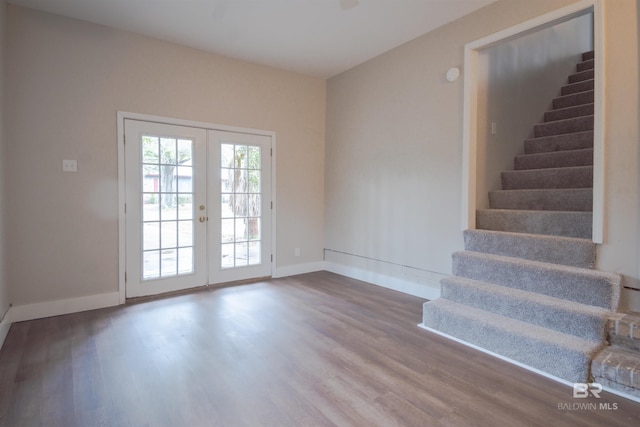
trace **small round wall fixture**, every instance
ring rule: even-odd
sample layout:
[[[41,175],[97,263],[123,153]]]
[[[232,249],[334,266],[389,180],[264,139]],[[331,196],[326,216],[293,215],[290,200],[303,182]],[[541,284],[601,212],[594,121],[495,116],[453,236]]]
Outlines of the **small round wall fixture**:
[[[452,82],[456,81],[460,75],[460,69],[456,67],[452,67],[447,71],[446,76],[447,81]]]

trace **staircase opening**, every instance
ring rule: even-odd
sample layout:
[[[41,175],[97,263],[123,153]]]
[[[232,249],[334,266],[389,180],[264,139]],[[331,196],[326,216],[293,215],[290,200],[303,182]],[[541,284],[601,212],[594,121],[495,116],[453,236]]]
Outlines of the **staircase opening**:
[[[550,100],[557,96],[558,88],[565,84],[567,76],[580,60],[580,53],[594,50],[596,58],[593,115],[595,119],[593,132],[594,152],[592,205],[593,209],[590,236],[596,244],[603,242],[603,126],[603,89],[598,77],[601,73],[602,55],[602,33],[600,1],[593,0],[580,2],[469,44],[465,48],[465,92],[463,190],[463,229],[476,229],[476,211],[489,208],[488,193],[501,188],[501,171],[513,170],[513,157],[524,154],[522,141],[532,137],[533,125],[542,121],[543,114],[550,108]]]

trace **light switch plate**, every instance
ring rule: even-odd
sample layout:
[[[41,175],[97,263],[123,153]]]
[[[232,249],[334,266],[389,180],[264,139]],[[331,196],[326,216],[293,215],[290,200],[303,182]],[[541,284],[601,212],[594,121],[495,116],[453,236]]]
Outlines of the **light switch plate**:
[[[77,172],[77,160],[63,160],[63,171],[66,172]]]

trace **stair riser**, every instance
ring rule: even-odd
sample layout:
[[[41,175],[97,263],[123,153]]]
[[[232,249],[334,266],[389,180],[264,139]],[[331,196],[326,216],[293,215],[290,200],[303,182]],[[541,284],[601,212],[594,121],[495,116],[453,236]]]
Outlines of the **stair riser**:
[[[578,64],[577,64],[576,68],[577,72],[581,72],[587,70],[594,69],[594,59],[591,59]]]
[[[587,382],[588,378],[591,355],[596,352],[597,348],[587,353],[583,353],[561,347],[542,340],[519,335],[511,331],[504,330],[494,325],[478,323],[471,318],[461,317],[455,312],[450,311],[434,304],[425,304],[423,312],[423,324],[426,326],[516,361],[543,371],[571,382]],[[552,354],[553,362],[549,360]]]
[[[568,119],[578,117],[593,115],[594,113],[594,104],[585,104],[582,105],[555,110],[551,110],[544,113],[544,121],[549,122]]]
[[[583,166],[593,166],[593,149],[587,149],[583,150],[576,150],[568,151],[526,155],[520,156],[516,156],[514,160],[514,166],[515,170],[523,170],[540,169]]]
[[[594,59],[595,55],[595,51],[592,50],[592,51],[585,52],[581,54],[582,61],[586,61]]]
[[[514,171],[506,171],[501,173],[502,189],[507,190],[530,189],[552,189],[591,188],[593,185],[593,166],[583,166],[581,167],[561,168]]]
[[[561,88],[561,96],[562,96],[594,89],[594,80],[585,80],[580,82],[570,83],[566,85]]]
[[[597,316],[574,310],[570,310],[565,307],[541,303],[524,298],[485,289],[479,286],[471,286],[457,282],[453,280],[444,279],[442,283],[442,297],[452,301],[485,310],[504,316],[594,341],[603,341],[605,337],[605,329],[606,319],[603,315]]]
[[[596,251],[596,245],[589,240],[566,239],[543,236],[519,234],[506,234],[489,232],[482,230],[465,230],[464,235],[465,249],[469,251],[486,253],[498,255],[516,257],[536,261],[592,269],[595,263]]]
[[[551,122],[546,122],[538,124],[534,126],[534,137],[543,137],[557,135],[580,132],[589,131],[593,130],[594,124],[594,120],[593,116],[586,116],[582,117],[579,117]]]
[[[522,233],[592,239],[592,214],[588,212],[557,212],[531,211],[479,210],[476,215],[476,225],[477,229]]]
[[[594,91],[587,91],[560,97],[554,98],[553,103],[553,109],[559,109],[566,108],[579,105],[586,104],[594,103]]]
[[[525,150],[525,154],[533,154],[558,151],[571,150],[575,150],[593,148],[593,142],[594,138],[593,131],[579,133],[553,136],[541,138],[529,139],[525,140],[524,146]]]
[[[506,209],[519,210],[542,211],[583,212],[591,212],[593,205],[592,189],[571,189],[569,190],[537,190],[533,191],[527,190],[495,191],[489,193],[489,201],[491,209]]]
[[[546,264],[534,265],[510,260],[506,261],[498,257],[490,259],[475,256],[473,252],[459,252],[453,255],[453,271],[454,275],[537,293],[580,303],[613,310],[617,308],[619,296],[619,288],[607,278],[595,271],[587,270],[571,271],[569,267],[565,269],[553,268]]]
[[[590,79],[594,79],[594,71],[593,69],[589,69],[572,75],[568,78],[569,83],[575,83],[579,81],[589,80]]]

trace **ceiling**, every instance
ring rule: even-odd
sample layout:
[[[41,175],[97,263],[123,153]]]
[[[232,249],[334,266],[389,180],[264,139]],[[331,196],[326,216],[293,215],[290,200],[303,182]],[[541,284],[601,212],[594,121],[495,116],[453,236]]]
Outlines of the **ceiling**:
[[[10,3],[113,27],[239,59],[322,78],[332,77],[380,54],[497,0],[75,0],[6,0]]]

